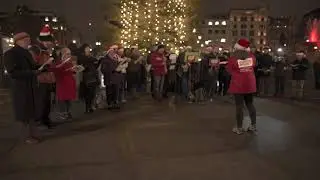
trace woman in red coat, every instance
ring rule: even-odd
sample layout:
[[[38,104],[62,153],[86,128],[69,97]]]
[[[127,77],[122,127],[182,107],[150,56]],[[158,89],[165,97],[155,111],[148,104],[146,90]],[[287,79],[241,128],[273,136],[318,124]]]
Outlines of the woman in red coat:
[[[253,102],[254,93],[256,92],[256,81],[254,72],[254,68],[256,64],[256,60],[254,56],[250,51],[250,42],[244,39],[240,39],[235,46],[235,50],[228,62],[227,69],[231,76],[231,80],[229,89],[229,93],[234,94],[236,107],[236,111],[237,127],[233,128],[233,132],[237,134],[241,134],[245,131],[242,127],[244,115],[243,113],[243,109],[244,103],[249,111],[249,115],[251,120],[251,124],[248,130],[254,132],[256,131],[256,111]]]
[[[59,103],[60,109],[60,114],[62,119],[71,119],[72,117],[70,110],[71,106],[71,102],[76,99],[76,81],[74,75],[75,71],[74,66],[74,64],[72,60],[71,53],[70,49],[66,48],[63,48],[61,52],[62,53],[61,60],[56,63],[52,69],[55,75],[56,79],[56,93],[57,99]]]

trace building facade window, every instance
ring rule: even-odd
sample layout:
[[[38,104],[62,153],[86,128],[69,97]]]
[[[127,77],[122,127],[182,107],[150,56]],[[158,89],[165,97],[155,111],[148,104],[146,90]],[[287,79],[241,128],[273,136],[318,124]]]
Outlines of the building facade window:
[[[245,30],[241,30],[241,36],[247,36],[247,31]]]
[[[210,28],[208,31],[208,34],[212,34],[213,32]]]
[[[250,26],[252,30],[254,27],[255,26],[251,24]]]
[[[249,33],[250,36],[254,36],[254,31],[252,29]]]
[[[215,30],[215,34],[219,34],[219,30]]]
[[[253,17],[251,17],[251,21],[255,21],[255,18]]]
[[[232,32],[233,37],[234,36],[238,36],[238,32],[239,31],[235,30],[233,31]]]
[[[234,27],[232,28],[237,29],[237,25],[236,24],[232,26]]]
[[[264,40],[262,39],[260,39],[260,44],[263,44],[264,42]]]
[[[247,17],[242,17],[241,16],[240,21],[245,22],[247,21]]]
[[[247,25],[245,24],[241,24],[241,29],[246,29],[247,27]]]
[[[223,34],[226,34],[226,30],[221,30],[222,35]]]

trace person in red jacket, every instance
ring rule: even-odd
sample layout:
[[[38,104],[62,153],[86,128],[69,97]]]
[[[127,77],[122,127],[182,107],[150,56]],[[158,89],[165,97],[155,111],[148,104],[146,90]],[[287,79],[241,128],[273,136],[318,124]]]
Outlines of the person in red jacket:
[[[49,69],[53,72],[54,72],[56,79],[56,91],[57,99],[59,102],[59,106],[60,110],[59,115],[62,120],[72,119],[71,110],[71,105],[72,101],[76,99],[76,80],[74,76],[75,70],[73,67],[75,66],[72,59],[71,52],[69,48],[63,48],[61,51],[62,55],[61,60],[60,60]]]
[[[235,102],[236,106],[236,113],[237,127],[233,128],[233,132],[237,134],[241,134],[245,131],[242,127],[244,117],[243,109],[244,103],[249,111],[249,115],[251,120],[251,124],[248,130],[254,132],[256,131],[256,111],[253,102],[254,93],[256,93],[256,81],[254,72],[254,68],[256,64],[256,60],[254,56],[250,51],[250,42],[245,39],[240,39],[234,47],[234,51],[229,60],[228,59],[227,70],[231,76],[231,80],[229,89],[229,93],[234,95]]]
[[[154,94],[156,98],[156,99],[161,100],[163,89],[163,87],[165,75],[167,73],[166,60],[165,55],[164,57],[165,50],[165,46],[163,45],[159,45],[156,51],[151,54],[151,65],[154,81]]]

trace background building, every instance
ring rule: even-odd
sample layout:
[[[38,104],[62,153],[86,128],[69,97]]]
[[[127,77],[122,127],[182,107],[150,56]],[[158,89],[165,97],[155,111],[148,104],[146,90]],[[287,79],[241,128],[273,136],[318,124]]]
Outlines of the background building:
[[[238,39],[242,38],[246,38],[250,40],[252,44],[252,46],[256,48],[261,50],[263,47],[268,45],[267,38],[268,16],[268,12],[267,8],[259,8],[255,9],[232,9],[229,16],[230,20],[230,28],[231,32],[232,44],[234,44]]]
[[[279,48],[281,48],[287,51],[292,51],[294,47],[295,42],[294,39],[294,21],[292,17],[269,17],[268,33],[268,42],[271,49],[276,50]]]
[[[72,36],[72,32],[66,23],[66,22],[62,17],[58,17],[55,13],[51,12],[40,11],[32,10],[25,6],[17,6],[16,11],[14,12],[6,12],[0,13],[0,32],[13,35],[14,32],[19,31],[24,31],[28,32],[31,36],[34,41],[37,38],[42,27],[46,25],[50,26],[55,37],[57,42],[56,43],[60,45],[66,45],[71,42]]]
[[[229,18],[227,14],[215,14],[217,15],[212,15],[208,17],[202,19],[198,24],[199,33],[198,38],[197,44],[200,44],[200,46],[204,46],[210,44],[226,49],[230,49],[231,42],[230,35]]]
[[[307,45],[315,50],[319,50],[320,48],[320,8],[318,8],[304,15],[303,20],[303,24],[302,29],[304,33],[304,38],[307,43],[308,43]]]

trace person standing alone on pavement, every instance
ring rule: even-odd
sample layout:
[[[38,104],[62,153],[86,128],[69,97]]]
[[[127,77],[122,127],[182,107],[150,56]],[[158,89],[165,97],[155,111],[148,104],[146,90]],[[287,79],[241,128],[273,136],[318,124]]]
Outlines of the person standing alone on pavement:
[[[254,68],[256,64],[256,60],[254,56],[250,51],[250,42],[245,39],[240,39],[234,47],[235,50],[231,56],[228,62],[227,69],[231,76],[231,80],[229,89],[229,93],[233,94],[235,98],[237,127],[233,128],[233,132],[240,135],[245,131],[242,126],[243,124],[244,114],[243,109],[245,104],[249,112],[249,115],[251,120],[251,124],[248,130],[254,132],[256,131],[256,110],[253,104],[254,93],[256,92],[256,81],[254,72]]]
[[[39,140],[36,136],[35,131],[36,107],[35,97],[37,81],[36,76],[41,73],[28,50],[31,41],[29,34],[23,32],[19,32],[14,35],[15,46],[9,50],[4,54],[4,64],[7,71],[11,80],[11,90],[13,109],[16,120],[21,121],[24,125],[27,134],[25,138],[25,142],[30,144],[39,142]]]

